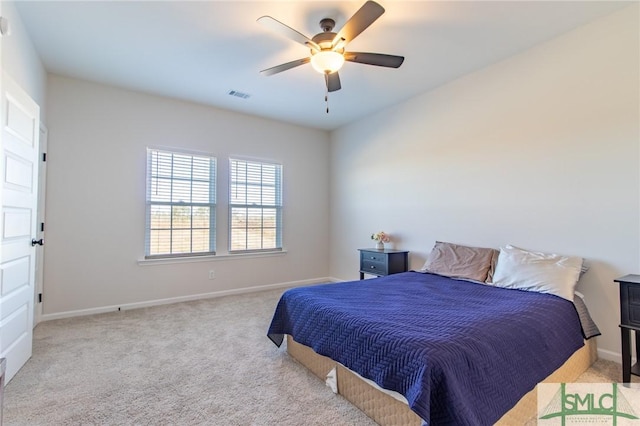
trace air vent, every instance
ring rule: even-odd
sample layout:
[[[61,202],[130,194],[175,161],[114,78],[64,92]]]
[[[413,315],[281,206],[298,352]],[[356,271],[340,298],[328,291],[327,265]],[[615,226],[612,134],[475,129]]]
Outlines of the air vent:
[[[248,99],[251,95],[249,94],[233,90],[232,90],[228,92],[229,95],[244,99]]]

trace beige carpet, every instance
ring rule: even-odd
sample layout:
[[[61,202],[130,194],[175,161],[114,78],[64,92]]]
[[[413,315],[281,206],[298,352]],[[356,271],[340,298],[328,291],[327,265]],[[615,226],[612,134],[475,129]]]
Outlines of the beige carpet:
[[[335,395],[318,379],[288,357],[283,348],[278,349],[266,338],[266,331],[281,291],[270,291],[258,293],[53,321],[42,323],[35,329],[33,357],[5,388],[4,425],[303,425],[373,425],[371,420],[341,397]],[[619,364],[599,360],[579,381],[619,381],[621,377]]]

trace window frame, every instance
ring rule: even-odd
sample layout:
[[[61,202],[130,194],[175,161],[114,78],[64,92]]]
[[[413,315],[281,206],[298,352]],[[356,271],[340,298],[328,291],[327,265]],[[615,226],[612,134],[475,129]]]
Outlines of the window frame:
[[[259,159],[236,156],[229,156],[228,187],[228,253],[233,255],[259,253],[278,252],[284,251],[283,244],[283,168],[282,163],[272,160]],[[257,209],[275,209],[275,247],[261,248],[248,248],[248,231],[247,234],[247,240],[243,249],[233,249],[233,245],[234,241],[233,236],[233,214],[234,208]],[[274,204],[239,203],[233,202],[234,198],[232,194],[234,190],[234,173],[233,162],[238,162],[255,165],[260,165],[261,169],[265,166],[273,166],[275,175],[274,190]],[[263,220],[261,228],[261,246],[263,246],[265,226]],[[245,189],[249,186],[245,176]],[[261,195],[264,184],[260,183]],[[248,220],[245,229],[249,229]]]
[[[218,170],[217,159],[213,154],[168,147],[147,147],[146,154],[147,167],[146,172],[145,215],[146,220],[144,256],[144,260],[161,260],[193,257],[216,256],[216,221],[218,182],[217,176]],[[202,228],[193,228],[193,209],[190,214],[190,228],[173,228],[173,207],[209,207],[208,229],[209,233],[207,251],[150,254],[151,250],[151,232],[152,206],[168,206],[170,210],[170,216],[171,226],[166,229],[172,236],[174,230],[190,230],[190,249],[193,250],[193,230]],[[154,152],[167,154],[171,154],[171,173],[168,179],[171,183],[171,189],[168,194],[169,201],[153,201],[151,196],[153,183],[152,166]],[[208,194],[209,198],[209,203],[189,201],[172,201],[174,196],[173,185],[175,181],[186,181],[190,183],[190,197],[193,197],[193,182],[209,182]],[[190,178],[174,177],[174,155],[191,157]],[[209,160],[208,170],[209,180],[194,179],[193,157],[205,158]],[[159,177],[158,173],[155,177]]]

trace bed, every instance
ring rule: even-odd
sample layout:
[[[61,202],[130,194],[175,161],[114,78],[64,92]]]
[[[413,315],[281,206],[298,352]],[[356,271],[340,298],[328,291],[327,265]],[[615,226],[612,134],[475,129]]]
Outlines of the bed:
[[[584,339],[600,333],[585,330],[581,322],[585,314],[572,302],[556,295],[530,291],[519,291],[422,272],[407,272],[373,279],[290,289],[280,299],[268,332],[269,338],[279,347],[287,336],[287,351],[323,380],[329,374],[337,380],[337,390],[380,424],[468,424],[521,423],[535,414],[535,385],[543,380],[572,381],[595,361],[595,341]]]

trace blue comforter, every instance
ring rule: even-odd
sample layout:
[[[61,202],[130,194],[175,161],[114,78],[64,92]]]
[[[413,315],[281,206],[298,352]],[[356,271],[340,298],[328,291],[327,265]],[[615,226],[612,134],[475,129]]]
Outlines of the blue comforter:
[[[499,288],[415,272],[407,272],[374,279],[291,289],[285,292],[278,304],[268,332],[269,338],[280,347],[285,334],[289,334],[298,342],[310,347],[317,353],[329,357],[386,389],[397,391],[405,396],[411,409],[430,425],[456,424],[475,425],[493,424],[527,392],[566,361],[583,343],[579,319],[573,303],[553,295]]]

